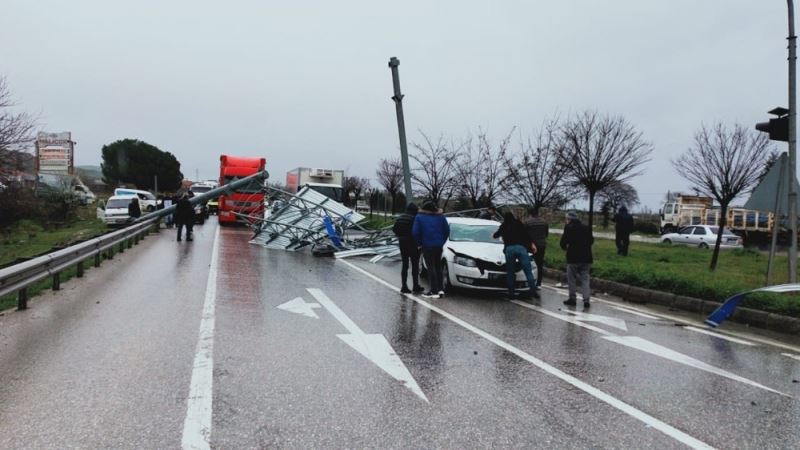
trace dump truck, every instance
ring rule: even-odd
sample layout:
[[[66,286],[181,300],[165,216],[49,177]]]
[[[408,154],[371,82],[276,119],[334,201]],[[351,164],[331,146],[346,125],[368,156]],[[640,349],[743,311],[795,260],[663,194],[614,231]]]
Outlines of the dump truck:
[[[721,212],[720,207],[714,207],[712,198],[698,195],[686,195],[678,193],[669,195],[667,201],[660,210],[660,226],[662,234],[676,231],[686,226],[695,225],[718,225]],[[763,232],[770,233],[774,225],[774,213],[747,209],[735,206],[730,206],[727,212],[726,228],[740,232]]]

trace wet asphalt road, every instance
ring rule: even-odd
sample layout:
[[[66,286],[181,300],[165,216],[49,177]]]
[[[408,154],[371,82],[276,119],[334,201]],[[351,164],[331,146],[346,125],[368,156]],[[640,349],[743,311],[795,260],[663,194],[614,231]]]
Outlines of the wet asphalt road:
[[[800,367],[800,361],[785,355],[800,355],[797,339],[775,335],[785,347],[774,346],[738,327],[723,327],[740,340],[732,341],[691,330],[670,311],[619,309],[619,305],[596,301],[589,311],[562,308],[563,292],[553,287],[544,288],[542,301],[516,304],[494,296],[460,292],[432,301],[399,294],[396,263],[355,259],[337,260],[264,249],[248,244],[249,233],[243,229],[217,228],[213,220],[198,228],[195,243],[176,243],[172,232],[151,236],[134,249],[88,272],[85,280],[65,282],[62,292],[34,298],[28,311],[0,316],[0,448],[177,448],[210,442],[210,448],[474,448],[497,447],[554,448],[677,448],[710,446],[720,448],[800,448]],[[208,427],[186,428],[187,415],[202,422],[204,407],[209,409]],[[211,334],[197,341],[211,323]],[[212,383],[201,383],[206,370]]]

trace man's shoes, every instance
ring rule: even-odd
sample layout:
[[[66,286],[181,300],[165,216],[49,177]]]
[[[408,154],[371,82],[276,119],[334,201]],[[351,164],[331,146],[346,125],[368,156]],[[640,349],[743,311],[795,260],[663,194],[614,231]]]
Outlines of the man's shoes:
[[[583,303],[584,308],[589,308],[590,306],[590,301],[588,300],[584,300]]]
[[[530,295],[531,298],[536,299],[540,299],[541,297],[538,291],[539,290],[533,290],[535,291],[531,291],[529,295]]]
[[[438,294],[431,291],[422,294],[423,297],[428,298],[439,298],[439,296]]]
[[[519,299],[518,295],[516,293],[510,292],[512,293],[506,293],[504,296],[505,299],[511,301]]]
[[[444,298],[445,294],[446,293],[442,290],[441,289],[438,293],[438,298]]]
[[[576,300],[572,299],[569,299],[563,302],[563,304],[567,306],[576,306]]]
[[[400,291],[402,293],[409,293],[413,292],[406,286],[403,286]]]
[[[181,242],[182,240],[179,236],[177,239],[177,242]]]
[[[420,293],[424,291],[424,288],[421,286],[414,286],[412,290],[413,293]]]

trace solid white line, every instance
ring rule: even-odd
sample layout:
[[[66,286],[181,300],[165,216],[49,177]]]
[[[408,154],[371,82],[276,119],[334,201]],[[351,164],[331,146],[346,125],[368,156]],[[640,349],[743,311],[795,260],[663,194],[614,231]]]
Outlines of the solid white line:
[[[800,355],[787,353],[782,353],[782,355],[790,358],[793,359],[800,361]]]
[[[210,444],[212,417],[213,377],[213,346],[215,315],[216,286],[218,266],[218,258],[220,227],[216,228],[208,278],[197,347],[193,367],[187,410],[182,439],[182,449],[210,449]]]
[[[498,338],[443,310],[428,303],[410,294],[404,294],[406,298],[410,299],[427,308],[481,337],[531,363],[548,373],[600,400],[655,429],[692,448],[701,449],[709,449],[713,447],[630,405],[574,377]],[[342,263],[396,292],[400,292],[397,287],[374,275],[340,258],[336,263]]]
[[[611,305],[612,308],[617,310],[641,317],[650,319],[655,320],[659,320],[659,318],[652,315],[647,314],[643,313],[623,307],[619,306]]]
[[[716,337],[722,339],[741,344],[751,346],[758,346],[755,343],[714,332],[692,326],[688,326],[683,328],[689,330],[696,332]]]

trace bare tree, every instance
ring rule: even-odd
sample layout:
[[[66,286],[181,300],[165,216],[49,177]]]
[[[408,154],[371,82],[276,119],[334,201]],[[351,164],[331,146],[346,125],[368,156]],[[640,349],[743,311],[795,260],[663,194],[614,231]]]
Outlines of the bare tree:
[[[565,147],[561,157],[561,163],[567,167],[567,171],[574,185],[582,187],[587,193],[589,200],[589,215],[588,226],[592,228],[595,197],[598,192],[615,182],[625,181],[640,174],[640,167],[646,162],[653,149],[652,145],[642,139],[642,133],[637,131],[634,126],[621,116],[601,115],[594,111],[586,111],[578,115],[563,128]]]
[[[357,203],[361,196],[362,192],[370,190],[371,185],[370,180],[366,178],[360,177],[355,184],[353,191],[355,200],[357,206]]]
[[[456,165],[457,182],[457,189],[460,194],[468,199],[472,208],[478,208],[495,202],[501,188],[501,183],[506,177],[506,170],[502,155],[507,151],[514,128],[496,146],[491,142],[486,132],[479,130],[476,146],[471,136],[463,143],[461,153]]]
[[[381,159],[376,173],[379,184],[384,188],[391,198],[391,211],[393,215],[395,212],[395,208],[397,195],[403,184],[403,177],[402,166],[399,158],[391,158],[389,159]]]
[[[507,175],[502,185],[510,199],[515,202],[529,205],[538,211],[541,207],[550,207],[554,208],[562,206],[568,202],[570,186],[565,183],[567,176],[567,167],[561,160],[565,145],[564,135],[560,129],[558,118],[554,117],[545,121],[537,133],[534,143],[529,137],[526,144],[520,143],[520,151],[514,155],[505,149],[500,153]]]
[[[464,145],[457,146],[451,142],[448,147],[441,135],[435,144],[424,132],[420,132],[425,141],[424,146],[415,142],[411,142],[416,151],[408,156],[417,163],[412,172],[412,178],[422,196],[445,209],[458,186],[458,177],[456,169],[460,151]]]
[[[770,144],[766,135],[749,130],[740,124],[735,124],[731,130],[719,122],[709,129],[704,124],[694,135],[694,145],[672,162],[675,169],[701,193],[713,197],[720,205],[719,229],[709,270],[716,270],[720,245],[729,205],[738,195],[745,192],[756,184],[759,175],[769,156],[768,148]]]
[[[611,210],[616,211],[619,207],[624,206],[628,207],[629,210],[635,205],[639,203],[639,199],[638,194],[635,188],[629,184],[624,182],[616,182],[612,183],[602,190],[598,192],[598,199],[608,204],[608,205]]]
[[[26,153],[26,148],[33,140],[33,131],[36,124],[34,118],[23,112],[13,112],[12,108],[16,105],[11,96],[5,77],[0,77],[0,174],[17,169],[20,153]]]

